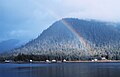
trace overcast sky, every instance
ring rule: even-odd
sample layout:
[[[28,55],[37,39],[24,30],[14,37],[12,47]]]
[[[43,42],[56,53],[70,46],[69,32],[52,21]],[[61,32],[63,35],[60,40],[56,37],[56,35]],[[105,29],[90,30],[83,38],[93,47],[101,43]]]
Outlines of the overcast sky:
[[[41,32],[47,28],[54,22],[62,18],[70,17],[74,18],[87,19],[95,19],[105,21],[109,21],[120,22],[120,0],[0,0],[0,41],[8,39],[14,39],[29,40],[37,37]]]

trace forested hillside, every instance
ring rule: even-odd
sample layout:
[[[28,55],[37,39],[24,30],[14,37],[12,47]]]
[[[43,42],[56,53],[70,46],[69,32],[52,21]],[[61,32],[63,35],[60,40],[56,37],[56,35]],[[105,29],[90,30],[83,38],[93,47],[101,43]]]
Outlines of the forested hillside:
[[[82,60],[94,58],[98,58],[105,57],[108,59],[120,59],[120,26],[118,23],[104,22],[97,21],[93,20],[83,20],[71,18],[65,18],[54,23],[47,29],[42,32],[42,34],[35,39],[29,42],[25,45],[19,48],[12,50],[12,55],[17,56],[18,54],[35,55],[40,56],[39,59],[42,55],[46,59],[62,59],[64,58],[70,60],[77,60],[81,59]]]

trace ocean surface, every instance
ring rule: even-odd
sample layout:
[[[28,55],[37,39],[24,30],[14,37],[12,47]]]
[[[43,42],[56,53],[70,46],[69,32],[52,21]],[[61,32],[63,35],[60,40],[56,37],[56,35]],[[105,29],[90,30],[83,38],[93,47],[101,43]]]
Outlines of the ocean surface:
[[[81,63],[77,62],[79,63],[49,63],[51,64],[43,63],[39,63],[35,64],[29,63],[31,64],[12,64],[8,63],[4,64],[0,64],[0,77],[120,77],[120,63],[116,62],[112,63],[113,62],[109,63],[94,63],[96,62],[92,63]]]

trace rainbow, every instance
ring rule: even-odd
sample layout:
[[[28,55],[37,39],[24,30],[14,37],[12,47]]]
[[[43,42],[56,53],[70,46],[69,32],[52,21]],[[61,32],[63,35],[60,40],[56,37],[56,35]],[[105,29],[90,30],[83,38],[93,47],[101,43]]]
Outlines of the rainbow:
[[[72,24],[70,24],[66,21],[63,19],[60,21],[74,34],[79,40],[81,44],[84,48],[85,49],[89,51],[90,49],[91,51],[91,47],[87,42],[81,35],[81,34],[76,31],[71,25]]]
[[[90,49],[91,51],[91,47],[87,42],[81,35],[81,34],[74,29],[71,24],[70,24],[66,21],[63,19],[61,21],[64,25],[65,26],[78,38],[81,44],[84,48],[85,49],[89,51]],[[61,18],[61,17],[57,15],[57,14],[46,8],[46,11],[53,17],[57,19],[57,18]]]

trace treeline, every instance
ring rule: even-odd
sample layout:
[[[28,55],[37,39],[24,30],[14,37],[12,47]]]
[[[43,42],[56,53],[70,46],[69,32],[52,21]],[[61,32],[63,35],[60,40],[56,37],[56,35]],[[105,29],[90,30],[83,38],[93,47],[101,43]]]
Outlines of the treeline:
[[[27,62],[31,60],[36,61],[43,61],[50,60],[51,61],[52,60],[61,61],[65,59],[65,60],[70,61],[83,60],[90,60],[91,58],[87,56],[86,57],[84,56],[79,57],[75,55],[58,55],[60,56],[56,55],[31,55],[33,54],[29,55],[23,54],[18,54],[17,56],[5,57],[0,57],[0,61],[10,60],[17,61],[23,61]]]
[[[116,54],[114,55],[109,54],[105,55],[99,55],[87,56],[83,56],[69,55],[58,55],[60,56],[56,55],[32,55],[34,54],[29,55],[23,54],[19,54],[16,56],[4,57],[0,57],[0,62],[2,62],[6,60],[18,61],[22,61],[29,62],[30,60],[37,61],[43,61],[50,60],[51,61],[52,60],[61,61],[65,59],[65,60],[69,61],[84,60],[91,60],[95,59],[102,60],[102,57],[104,57],[109,60],[120,60],[120,56]]]
[[[31,54],[31,55],[20,54],[12,58],[12,60],[17,61],[27,61],[31,60],[36,61],[43,61],[50,60],[51,61],[52,60],[61,61],[65,59],[65,60],[70,61],[83,60],[90,60],[90,57],[83,57],[85,56],[81,57],[83,56],[79,57],[74,55],[58,55],[60,56],[56,55],[35,55]]]

